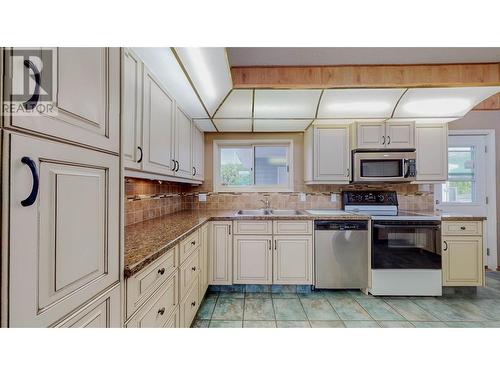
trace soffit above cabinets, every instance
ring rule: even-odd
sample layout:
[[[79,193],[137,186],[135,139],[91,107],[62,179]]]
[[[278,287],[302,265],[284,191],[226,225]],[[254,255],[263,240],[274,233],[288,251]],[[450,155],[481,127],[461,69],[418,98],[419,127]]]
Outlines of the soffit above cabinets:
[[[253,131],[256,132],[301,132],[305,130],[311,123],[311,119],[254,119],[253,126]]]
[[[319,104],[317,118],[345,119],[352,118],[366,118],[381,119],[390,118],[398,101],[407,89],[332,89],[324,91]]]
[[[243,90],[232,90],[227,97],[221,104],[214,116],[214,118],[252,118],[253,98],[254,90],[241,89]]]
[[[299,119],[313,119],[315,116],[320,96],[322,90],[284,90],[264,89],[262,90],[255,90],[254,107],[254,118],[271,119],[282,119],[286,118]]]
[[[208,112],[208,116],[213,116],[218,107],[228,93],[232,88],[232,82],[230,70],[225,48],[213,47],[183,47],[181,48],[174,48],[181,65],[185,70],[188,75]]]
[[[462,117],[479,103],[500,91],[500,87],[496,86],[488,87],[472,87],[450,88],[418,88],[410,89],[403,95],[394,112],[393,118],[410,118],[447,117]]]
[[[213,119],[214,123],[220,132],[252,132],[252,119]]]

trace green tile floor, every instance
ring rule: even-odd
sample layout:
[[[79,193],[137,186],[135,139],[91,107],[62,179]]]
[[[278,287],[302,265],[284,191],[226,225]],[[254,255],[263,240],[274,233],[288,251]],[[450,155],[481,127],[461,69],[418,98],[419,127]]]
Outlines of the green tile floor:
[[[477,294],[469,295],[459,294],[440,297],[379,297],[367,296],[358,291],[315,291],[309,294],[291,293],[275,293],[207,292],[196,318],[192,326],[199,328],[326,328],[369,328],[373,327],[396,328],[485,327],[500,327],[500,272],[487,272],[486,287],[478,289]]]

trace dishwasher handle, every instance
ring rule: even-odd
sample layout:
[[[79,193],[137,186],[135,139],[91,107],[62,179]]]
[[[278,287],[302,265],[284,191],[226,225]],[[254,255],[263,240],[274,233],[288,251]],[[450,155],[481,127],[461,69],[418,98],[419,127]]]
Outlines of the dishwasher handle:
[[[368,230],[368,221],[360,220],[329,220],[331,221],[324,220],[315,221],[315,230],[326,230],[347,231],[351,231]]]

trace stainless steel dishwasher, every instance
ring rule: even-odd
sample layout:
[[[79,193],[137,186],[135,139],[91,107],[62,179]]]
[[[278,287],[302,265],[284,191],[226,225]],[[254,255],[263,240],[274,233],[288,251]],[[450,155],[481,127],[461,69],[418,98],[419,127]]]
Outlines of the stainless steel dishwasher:
[[[369,260],[368,253],[368,221],[361,221],[327,220],[329,221],[315,221],[315,288],[340,289],[360,289],[368,287]]]

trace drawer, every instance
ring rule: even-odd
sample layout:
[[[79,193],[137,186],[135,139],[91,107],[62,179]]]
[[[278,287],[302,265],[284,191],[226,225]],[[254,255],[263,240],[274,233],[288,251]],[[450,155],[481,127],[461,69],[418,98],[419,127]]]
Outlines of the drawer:
[[[272,234],[272,221],[256,220],[234,220],[234,234],[243,234],[241,235],[250,234],[260,234],[265,235]]]
[[[197,230],[191,234],[185,239],[180,242],[180,263],[184,262],[184,260],[188,258],[191,253],[198,247],[200,243],[199,230]]]
[[[442,221],[442,235],[482,235],[482,221]]]
[[[73,328],[119,328],[121,324],[120,321],[120,287],[119,284],[110,290],[94,299],[91,303],[86,304],[75,313],[56,325],[56,327]]]
[[[179,268],[180,282],[179,280],[180,288],[180,298],[182,299],[188,291],[200,272],[200,264],[199,249],[196,249],[189,257]]]
[[[180,310],[178,305],[174,310],[164,326],[162,327],[167,328],[180,328]]]
[[[274,234],[292,234],[290,235],[298,234],[296,235],[312,234],[313,226],[311,221],[299,220],[278,220],[274,222]]]
[[[157,260],[136,274],[126,279],[126,312],[127,318],[133,315],[137,308],[154,293],[157,288],[175,272],[178,266],[178,245],[169,250]]]
[[[169,319],[171,314],[178,306],[178,276],[174,273],[165,283],[161,285],[158,291],[154,293],[150,300],[147,301],[136,313],[127,324],[127,327],[136,328],[160,328],[164,326]]]
[[[199,307],[199,298],[198,277],[195,282],[191,286],[185,297],[180,304],[180,326],[184,328],[189,328],[196,314]]]

